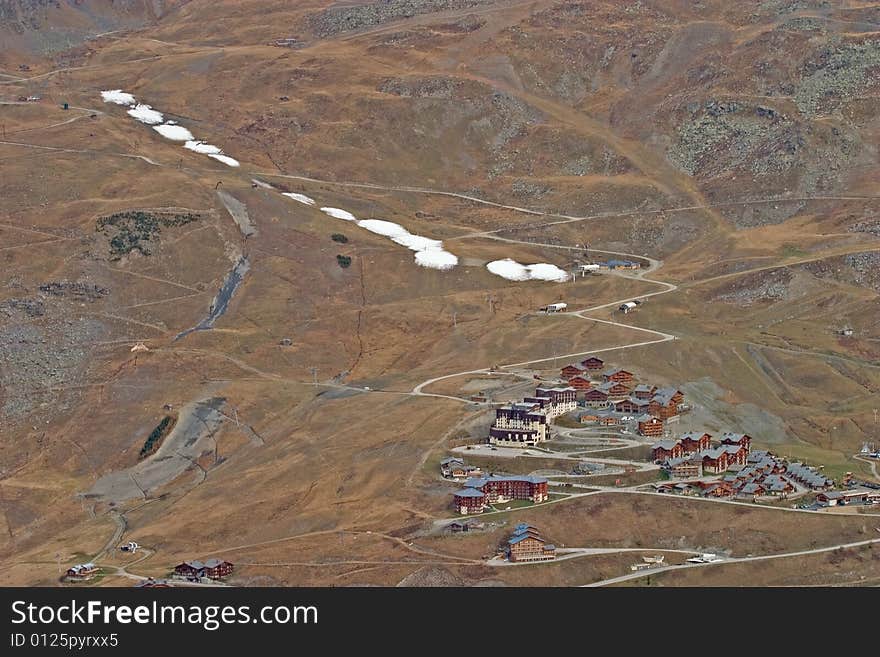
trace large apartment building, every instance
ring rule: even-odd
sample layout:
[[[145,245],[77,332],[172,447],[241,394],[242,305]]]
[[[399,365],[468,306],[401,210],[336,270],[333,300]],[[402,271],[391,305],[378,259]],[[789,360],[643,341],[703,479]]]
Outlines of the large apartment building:
[[[524,402],[526,403],[512,403],[496,409],[496,418],[489,432],[489,443],[504,446],[517,446],[545,442],[549,437],[549,420],[548,416],[539,403]]]

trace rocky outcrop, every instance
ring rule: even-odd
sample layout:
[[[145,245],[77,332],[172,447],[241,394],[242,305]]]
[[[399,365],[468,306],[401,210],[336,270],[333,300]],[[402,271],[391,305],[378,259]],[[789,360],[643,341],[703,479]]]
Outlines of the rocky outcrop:
[[[380,0],[371,4],[355,6],[332,7],[309,17],[308,22],[313,32],[320,37],[326,37],[374,26],[419,15],[449,10],[460,10],[491,3],[492,0]]]

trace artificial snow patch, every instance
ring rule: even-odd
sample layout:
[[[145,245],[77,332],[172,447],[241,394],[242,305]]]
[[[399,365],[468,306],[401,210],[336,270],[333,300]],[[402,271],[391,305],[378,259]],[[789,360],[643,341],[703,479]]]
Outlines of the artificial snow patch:
[[[323,207],[319,209],[326,214],[332,217],[349,221],[357,221],[357,218],[351,213],[341,209],[329,207]]]
[[[177,141],[185,141],[194,140],[194,137],[190,131],[182,126],[165,123],[165,124],[153,126],[153,129],[167,139]]]
[[[102,99],[106,102],[122,105],[132,105],[136,102],[135,98],[132,94],[124,92],[120,89],[112,90],[101,91]]]
[[[195,152],[203,154],[221,154],[222,150],[218,147],[198,140],[191,140],[185,142],[184,147]]]
[[[240,163],[233,158],[226,155],[221,154],[209,153],[208,156],[225,164],[231,167],[239,167]]]
[[[358,226],[376,234],[388,237],[404,236],[409,235],[409,232],[397,223],[376,219],[363,220],[358,221]]]
[[[555,265],[546,263],[538,263],[527,266],[531,278],[535,280],[551,281],[564,282],[568,280],[570,276],[566,272]]]
[[[458,264],[458,257],[443,249],[443,241],[430,239],[419,235],[412,234],[401,225],[383,220],[369,219],[357,222],[359,226],[371,232],[390,238],[393,242],[415,251],[415,262],[419,266],[442,270],[450,270]]]
[[[151,126],[161,135],[169,140],[185,142],[184,147],[191,151],[206,155],[230,167],[239,167],[240,163],[236,159],[224,154],[221,148],[200,140],[196,140],[190,131],[173,120],[165,120],[163,114],[146,104],[137,104],[134,95],[118,90],[102,90],[101,94],[104,101],[122,105],[134,105],[127,113],[138,121]]]
[[[453,254],[441,248],[431,248],[415,252],[415,261],[417,265],[440,270],[449,270],[455,267],[458,263],[458,258]]]
[[[486,266],[491,273],[512,281],[518,281],[537,280],[562,282],[568,280],[569,276],[565,271],[554,265],[545,263],[540,263],[529,265],[524,265],[509,258],[490,262]]]
[[[304,204],[309,205],[315,205],[315,200],[305,195],[296,193],[282,193],[282,195],[290,198]]]
[[[391,237],[392,241],[414,251],[420,251],[428,249],[437,249],[442,248],[443,244],[441,240],[435,240],[418,235],[408,233]]]
[[[128,114],[140,122],[150,125],[160,124],[164,121],[164,117],[162,113],[145,104],[139,104],[133,108],[128,110]]]
[[[524,281],[530,278],[529,270],[523,265],[509,258],[490,262],[486,266],[489,271],[494,274],[513,281]]]

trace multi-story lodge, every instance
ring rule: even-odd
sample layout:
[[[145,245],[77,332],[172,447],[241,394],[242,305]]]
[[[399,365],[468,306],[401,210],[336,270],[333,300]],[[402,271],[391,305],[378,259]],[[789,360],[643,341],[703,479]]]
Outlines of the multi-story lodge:
[[[530,403],[513,403],[497,408],[495,421],[490,429],[489,443],[505,446],[520,446],[524,444],[534,444],[546,441],[549,436],[549,423],[547,413],[541,410],[540,404]]]
[[[547,542],[534,527],[521,523],[515,529],[507,544],[507,555],[509,560],[514,562],[551,560],[555,558],[555,546]]]
[[[634,374],[621,368],[615,368],[602,373],[602,377],[605,382],[614,381],[612,382],[627,383],[631,383],[634,379]]]
[[[573,377],[568,380],[568,386],[572,387],[577,391],[587,391],[591,389],[593,385],[590,379],[586,376],[582,375],[578,375]]]
[[[641,415],[649,413],[650,402],[648,400],[642,399],[632,396],[615,403],[615,410],[618,412]]]
[[[695,461],[688,457],[680,457],[682,458],[671,459],[667,460],[666,464],[672,477],[676,479],[698,478],[702,476],[702,465],[701,461]]]
[[[639,384],[633,389],[632,394],[635,397],[639,399],[649,400],[653,397],[657,390],[656,386],[649,384]]]
[[[463,515],[468,515],[482,512],[488,505],[487,497],[485,493],[479,490],[472,488],[467,488],[457,491],[454,495],[454,507],[456,511]]]
[[[592,356],[581,361],[581,365],[591,372],[595,372],[600,371],[604,368],[604,361],[598,357]]]
[[[682,446],[683,453],[688,455],[707,450],[711,447],[711,435],[707,433],[699,434],[695,432],[687,432],[678,439]]]
[[[567,365],[561,369],[561,375],[563,379],[568,380],[576,376],[588,376],[589,370],[580,363],[574,363]]]
[[[660,437],[663,433],[663,421],[647,414],[636,417],[638,435],[649,437]]]
[[[664,420],[671,418],[679,414],[679,405],[683,400],[683,394],[674,388],[664,388],[655,392],[650,402],[650,413]]]
[[[527,403],[538,403],[549,419],[555,418],[577,409],[577,390],[570,386],[560,387],[549,388],[541,387],[537,388],[534,397],[528,397],[523,400]]]
[[[583,398],[586,406],[593,408],[606,408],[609,404],[610,395],[607,391],[598,387],[589,389],[584,393]]]
[[[512,500],[530,500],[535,503],[545,502],[548,498],[548,480],[542,477],[530,476],[506,476],[492,475],[487,477],[471,478],[464,482],[465,487],[480,491],[486,494],[488,503],[492,504],[501,503]]]
[[[746,434],[726,432],[721,437],[721,445],[736,445],[744,447],[749,452],[752,438]]]
[[[676,440],[664,440],[656,443],[651,447],[651,459],[655,462],[663,462],[672,459],[678,459],[684,456],[684,452],[680,441]]]

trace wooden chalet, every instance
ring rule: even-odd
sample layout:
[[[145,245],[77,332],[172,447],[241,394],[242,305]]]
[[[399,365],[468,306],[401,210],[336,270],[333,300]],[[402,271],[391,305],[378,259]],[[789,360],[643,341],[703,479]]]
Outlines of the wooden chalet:
[[[712,449],[703,451],[697,454],[697,458],[701,461],[703,471],[709,473],[718,474],[727,470],[730,463],[730,456],[727,450],[720,448],[714,448]]]
[[[588,376],[588,369],[579,363],[573,363],[567,365],[561,369],[561,377],[566,380],[568,380],[576,376]]]
[[[641,399],[631,396],[615,403],[615,409],[617,412],[642,415],[648,413],[650,402],[644,399]]]
[[[676,440],[665,440],[655,443],[651,448],[651,459],[655,462],[664,462],[670,459],[675,459],[683,457],[683,451],[680,442]]]
[[[650,437],[658,437],[663,435],[663,421],[647,414],[637,417],[637,431],[639,435]]]
[[[679,413],[678,404],[674,399],[674,395],[667,392],[657,392],[651,399],[649,409],[651,414],[664,420],[677,416]]]
[[[508,558],[511,562],[542,561],[555,559],[555,546],[547,542],[534,527],[521,522],[516,528],[507,543],[507,552]]]
[[[748,453],[749,452],[752,438],[746,434],[725,432],[721,437],[721,445],[736,445],[744,447]]]
[[[640,399],[649,400],[653,397],[657,389],[656,386],[649,384],[638,384],[632,391],[632,396]]]
[[[580,365],[581,365],[589,371],[593,372],[600,371],[604,368],[604,361],[596,356],[591,356],[581,361]]]
[[[588,377],[582,375],[578,375],[573,377],[568,380],[568,386],[575,389],[577,391],[586,391],[592,389],[592,383]]]
[[[608,406],[609,400],[609,393],[604,390],[597,388],[592,388],[585,391],[583,398],[586,405],[593,408],[603,408]],[[571,381],[569,385],[573,385]]]
[[[630,388],[629,384],[621,382],[610,382],[605,382],[596,387],[605,391],[613,398],[623,398],[629,396]]]
[[[634,374],[621,368],[616,368],[609,370],[602,373],[602,377],[604,381],[609,382],[631,383],[634,379]]]
[[[206,578],[218,580],[231,574],[234,570],[234,565],[230,562],[223,560],[212,558],[204,562],[197,560],[186,561],[176,566],[174,570],[175,575],[191,579],[197,579]]]
[[[707,450],[711,447],[711,435],[707,433],[699,434],[695,432],[689,432],[682,435],[679,439],[685,454],[692,454]]]

